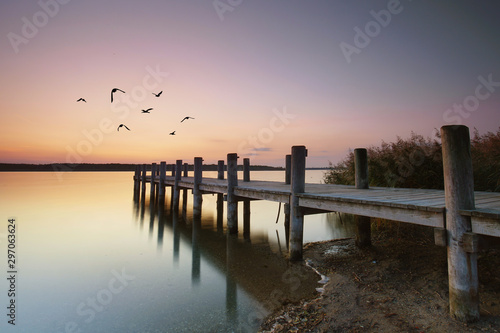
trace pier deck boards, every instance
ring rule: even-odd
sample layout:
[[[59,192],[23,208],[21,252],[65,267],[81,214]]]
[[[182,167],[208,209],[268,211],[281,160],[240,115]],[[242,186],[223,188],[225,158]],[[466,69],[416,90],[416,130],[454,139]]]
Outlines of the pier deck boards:
[[[415,189],[372,187],[368,189],[357,189],[353,186],[324,184],[305,184],[305,193],[299,194],[299,206],[306,208],[311,208],[387,219],[441,228],[445,228],[445,195],[443,190]],[[472,232],[492,236],[500,237],[500,193],[475,191],[476,210],[462,210],[462,214],[471,217]],[[290,185],[284,182],[262,181],[254,181],[244,182],[240,181],[235,189],[235,193],[238,197],[243,198],[289,203],[291,194]],[[199,189],[206,193],[227,194],[227,180],[203,177]],[[182,177],[179,183],[180,188],[194,189],[194,177]],[[174,187],[175,177],[166,176],[165,185]],[[146,176],[146,182],[150,184],[151,176]],[[159,176],[156,176],[154,182],[159,184]]]

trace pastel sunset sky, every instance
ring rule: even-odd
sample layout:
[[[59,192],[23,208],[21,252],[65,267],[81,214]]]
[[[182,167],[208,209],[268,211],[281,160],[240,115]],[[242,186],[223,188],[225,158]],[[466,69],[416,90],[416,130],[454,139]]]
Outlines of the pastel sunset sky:
[[[308,149],[307,167],[328,166],[329,161],[336,163],[352,149],[410,136],[412,131],[429,137],[443,125],[464,124],[482,133],[498,130],[500,123],[500,2],[452,0],[445,1],[377,0],[372,1],[306,0],[120,0],[49,0],[31,1],[0,1],[0,162],[9,163],[147,163],[180,159],[192,163],[194,156],[202,156],[206,163],[213,163],[236,151],[240,157],[250,157],[252,164],[284,165],[284,157],[293,145],[305,145]],[[109,96],[114,87],[126,92],[115,92],[113,104]],[[117,130],[122,123],[131,129]],[[149,115],[140,111],[153,107]],[[186,115],[195,118],[180,122]],[[82,96],[88,103],[76,102]],[[160,98],[152,95],[162,91]]]

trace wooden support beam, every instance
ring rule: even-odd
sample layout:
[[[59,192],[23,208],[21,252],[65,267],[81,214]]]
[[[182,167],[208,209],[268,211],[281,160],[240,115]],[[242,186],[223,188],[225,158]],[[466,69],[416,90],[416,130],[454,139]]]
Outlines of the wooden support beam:
[[[452,316],[461,321],[470,322],[478,320],[480,316],[479,309],[479,304],[477,260],[477,252],[467,252],[468,248],[463,246],[464,234],[471,232],[471,218],[460,214],[460,210],[475,210],[473,172],[471,158],[469,129],[462,125],[441,126],[442,152],[443,160],[446,212],[446,227],[448,231],[448,261],[449,295],[450,312]]]
[[[222,232],[223,228],[223,212],[224,198],[224,194],[222,193],[217,193],[216,212],[217,210],[217,230]],[[219,160],[218,163],[218,168],[217,166],[218,174],[217,179],[222,180],[224,179],[224,170],[225,164],[224,160]]]
[[[245,182],[249,182],[250,180],[250,159],[248,158],[244,158],[243,161],[243,181]]]
[[[234,192],[234,188],[238,186],[237,167],[237,159],[238,157],[236,153],[231,153],[227,155],[227,176],[228,180],[227,185],[227,227],[230,234],[238,234],[238,203],[237,198]]]
[[[142,166],[142,186],[141,190],[143,194],[145,194],[146,188],[146,178],[147,166],[148,165],[144,164]]]
[[[179,208],[180,196],[180,190],[179,183],[181,179],[182,161],[183,160],[177,160],[175,170],[178,170],[175,175],[173,202],[173,210],[177,212]]]
[[[250,240],[250,224],[251,208],[250,201],[249,199],[245,199],[244,201],[243,199],[243,229],[244,229],[243,233],[244,239],[249,240]]]
[[[202,200],[202,194],[200,190],[200,185],[202,181],[202,177],[203,159],[200,157],[194,157],[194,174],[193,197],[193,219],[201,219]]]
[[[158,191],[159,197],[159,201],[164,203],[166,193],[165,192],[165,187],[166,167],[166,162],[164,161],[163,160],[160,164],[159,172],[160,170],[159,179],[159,193]]]
[[[140,188],[141,172],[139,164],[138,166],[137,164],[135,169],[134,176],[134,200],[136,203],[139,199],[140,195]]]
[[[155,183],[154,183],[156,171],[156,163],[152,163],[151,168],[150,187],[150,202],[153,202],[154,204],[155,190]]]
[[[367,150],[364,148],[358,148],[354,150],[355,164],[355,187],[358,189],[369,189],[368,167],[368,163]],[[371,246],[371,218],[367,216],[355,215],[356,227],[356,238],[355,242],[358,247],[366,247]]]
[[[183,189],[183,193],[182,212],[182,216],[185,218],[187,214],[187,207],[188,195],[188,191],[187,189]],[[188,163],[184,163],[183,168],[183,177],[188,177]]]
[[[447,230],[444,228],[434,228],[434,237],[435,245],[440,246],[447,246]]]
[[[304,216],[301,208],[299,205],[299,197],[296,195],[305,191],[305,171],[307,151],[305,146],[292,146],[291,163],[291,220],[290,233],[289,256],[291,261],[298,261],[303,259],[302,255],[303,247],[303,224]]]

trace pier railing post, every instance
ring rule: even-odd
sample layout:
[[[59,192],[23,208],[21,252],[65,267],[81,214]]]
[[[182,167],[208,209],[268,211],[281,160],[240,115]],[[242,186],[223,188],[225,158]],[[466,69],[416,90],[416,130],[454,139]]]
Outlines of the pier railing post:
[[[194,175],[193,198],[193,219],[201,219],[202,200],[202,196],[200,188],[200,185],[202,181],[202,177],[203,159],[200,157],[194,157]]]
[[[244,158],[243,161],[243,181],[245,182],[249,182],[250,180],[250,159],[248,158]]]
[[[285,158],[285,184],[291,184],[291,156],[289,153]]]
[[[163,160],[160,164],[159,184],[159,201],[163,203],[164,203],[165,197],[165,187],[166,167],[166,162],[164,161]]]
[[[179,181],[180,183],[181,178],[182,160],[177,160],[175,170],[179,170],[177,171],[176,171],[174,183],[173,210],[177,212],[179,208],[180,194]]]
[[[135,169],[134,176],[134,201],[138,201],[139,197],[140,189],[140,181],[141,177],[140,172],[140,166],[138,165],[137,164]]]
[[[144,164],[142,166],[142,181],[141,192],[142,192],[141,196],[145,195],[146,187],[146,180],[147,174],[146,176],[147,170],[147,166],[148,165]]]
[[[234,187],[238,186],[237,167],[237,159],[238,157],[236,153],[231,153],[227,155],[227,176],[228,180],[227,185],[227,224],[228,230],[230,234],[234,234],[238,233],[238,202],[236,197],[234,193]]]
[[[152,163],[151,168],[150,187],[150,203],[154,203],[155,191],[155,183],[156,167],[156,163]]]
[[[354,149],[355,165],[355,185],[356,189],[369,189],[368,164],[367,150],[364,148],[358,148]],[[356,215],[355,219],[356,221],[356,238],[355,242],[358,247],[366,247],[371,245],[371,228],[370,217],[366,216],[362,216]]]
[[[216,210],[217,212],[217,230],[219,231],[223,230],[223,208],[224,196],[222,193],[218,193],[217,196]],[[220,180],[224,180],[224,160],[219,160],[218,163],[218,177],[216,177]]]
[[[441,126],[442,149],[445,193],[447,241],[450,315],[462,321],[472,322],[479,319],[479,304],[477,260],[477,252],[468,250],[467,242],[471,231],[471,218],[460,214],[459,210],[471,210],[475,209],[473,174],[470,147],[470,140],[469,129],[462,125]]]
[[[187,207],[188,195],[188,191],[187,189],[183,189],[183,193],[182,210],[182,215],[185,219],[187,212]],[[188,163],[184,163],[183,168],[183,177],[188,177]]]
[[[307,151],[305,146],[292,146],[291,165],[291,216],[289,252],[290,260],[295,261],[302,260],[303,240],[303,225],[304,215],[299,203],[299,197],[296,195],[305,192],[305,170]]]

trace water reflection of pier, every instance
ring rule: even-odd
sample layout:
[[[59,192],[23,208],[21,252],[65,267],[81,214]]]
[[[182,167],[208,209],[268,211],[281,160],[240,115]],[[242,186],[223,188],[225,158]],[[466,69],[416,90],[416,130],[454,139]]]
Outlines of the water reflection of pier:
[[[275,310],[285,302],[297,302],[304,298],[315,294],[320,278],[316,273],[304,266],[291,263],[281,254],[272,249],[266,234],[257,234],[251,235],[249,229],[244,237],[228,234],[219,222],[220,217],[223,213],[222,206],[215,217],[207,217],[195,218],[193,210],[188,207],[178,210],[172,209],[173,196],[166,195],[165,200],[159,200],[155,197],[135,202],[136,214],[139,218],[141,227],[149,234],[151,239],[156,239],[158,248],[162,249],[166,244],[171,244],[173,251],[173,263],[179,262],[181,247],[182,243],[191,245],[191,285],[195,288],[199,285],[203,274],[201,262],[208,262],[226,277],[226,311],[227,319],[231,324],[246,325],[238,321],[237,301],[238,297],[238,287],[250,295],[261,305],[261,309],[253,314],[249,321],[262,319],[266,315]],[[165,235],[171,235],[171,240],[165,239]],[[249,225],[250,213],[247,217]],[[149,221],[144,223],[147,216]]]

